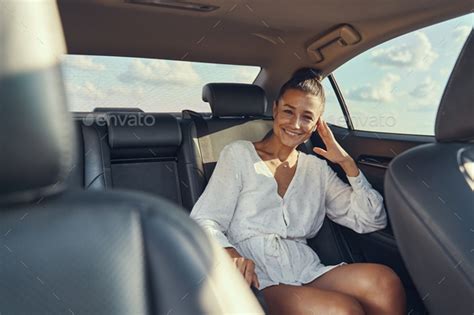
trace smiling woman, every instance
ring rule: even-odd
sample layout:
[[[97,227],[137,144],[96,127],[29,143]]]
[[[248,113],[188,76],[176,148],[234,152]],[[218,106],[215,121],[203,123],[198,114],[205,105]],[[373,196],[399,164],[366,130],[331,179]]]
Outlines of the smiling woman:
[[[382,197],[370,184],[349,155],[337,142],[331,130],[321,117],[324,107],[325,98],[319,75],[314,69],[304,68],[297,71],[282,87],[273,107],[273,132],[260,141],[254,143],[242,140],[228,144],[222,151],[212,176],[202,195],[192,209],[191,215],[228,253],[249,285],[262,290],[269,309],[269,314],[302,314],[310,310],[320,314],[403,314],[405,307],[404,289],[398,276],[389,268],[383,265],[366,263],[350,264],[343,263],[323,265],[317,253],[308,246],[307,240],[315,236],[321,228],[326,215],[332,220],[359,233],[373,232],[387,227],[387,220]],[[333,163],[339,164],[345,172],[350,185],[343,182],[322,158],[295,150],[298,146],[308,140],[316,130],[325,144],[325,149],[314,147],[313,151]],[[352,274],[351,281],[347,282],[348,274]]]
[[[103,56],[64,55],[62,61],[62,67],[65,80],[67,96],[70,110],[77,112],[91,112],[97,107],[137,107],[146,112],[179,112],[183,109],[189,109],[200,112],[209,112],[209,106],[201,100],[201,94],[202,86],[209,82],[221,82],[252,83],[260,72],[260,67],[252,66],[231,65],[138,58]]]

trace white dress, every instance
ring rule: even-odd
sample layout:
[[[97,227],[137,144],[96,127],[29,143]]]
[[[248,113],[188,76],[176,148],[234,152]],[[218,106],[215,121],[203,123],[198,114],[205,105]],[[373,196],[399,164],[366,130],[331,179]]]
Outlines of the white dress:
[[[325,215],[335,222],[350,228],[359,233],[366,233],[385,228],[387,221],[382,196],[371,187],[362,172],[356,177],[348,177],[350,186],[340,180],[325,160],[300,152],[294,176],[283,198],[277,192],[277,183],[271,171],[258,155],[252,143],[248,141],[239,140],[228,145],[222,150],[214,172],[205,190],[193,208],[190,216],[223,247],[233,247],[243,256],[254,261],[261,289],[278,284],[302,285],[311,281],[338,265],[324,266],[317,255],[306,243],[306,239],[314,237],[322,226]]]

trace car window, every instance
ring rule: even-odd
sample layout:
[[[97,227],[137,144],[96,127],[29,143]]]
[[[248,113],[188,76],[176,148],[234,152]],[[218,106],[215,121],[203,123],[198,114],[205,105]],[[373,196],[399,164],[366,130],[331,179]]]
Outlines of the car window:
[[[70,110],[77,112],[89,112],[98,107],[137,107],[147,112],[181,112],[184,108],[200,112],[210,112],[209,104],[201,101],[202,88],[206,83],[215,82],[253,83],[261,68],[253,66],[229,65],[139,58],[121,57],[76,55],[64,55],[61,63]]]
[[[469,14],[418,30],[388,41],[367,51],[348,62],[336,70],[334,74],[347,106],[355,129],[360,130],[423,135],[433,135],[435,119],[440,100],[446,84],[459,54],[473,26],[473,14]]]
[[[347,124],[341,107],[339,102],[336,96],[336,94],[327,76],[322,82],[326,98],[325,107],[323,115],[324,120],[330,124],[342,127],[347,128]]]

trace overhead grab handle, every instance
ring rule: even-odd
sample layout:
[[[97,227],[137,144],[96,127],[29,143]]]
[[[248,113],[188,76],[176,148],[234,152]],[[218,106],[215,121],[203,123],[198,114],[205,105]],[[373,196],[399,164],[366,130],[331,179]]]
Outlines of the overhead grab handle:
[[[314,42],[310,44],[307,48],[307,52],[310,57],[315,63],[319,63],[324,60],[324,56],[322,50],[327,47],[336,43],[343,47],[353,45],[361,41],[361,36],[351,25],[345,24],[337,27],[319,38]]]

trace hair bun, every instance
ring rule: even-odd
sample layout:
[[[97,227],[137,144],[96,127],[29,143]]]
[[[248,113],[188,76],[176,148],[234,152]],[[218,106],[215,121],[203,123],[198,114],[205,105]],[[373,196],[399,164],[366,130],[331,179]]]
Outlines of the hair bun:
[[[319,83],[322,79],[322,76],[321,72],[317,69],[308,67],[304,67],[297,70],[293,73],[292,78],[294,80],[300,81],[313,80],[317,80]]]

